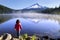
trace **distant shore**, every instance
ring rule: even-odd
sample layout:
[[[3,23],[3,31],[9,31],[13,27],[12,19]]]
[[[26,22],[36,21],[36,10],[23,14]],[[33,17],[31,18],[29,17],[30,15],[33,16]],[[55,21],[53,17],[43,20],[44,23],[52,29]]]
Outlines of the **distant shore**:
[[[41,14],[37,13],[23,13],[17,14],[19,13],[15,14],[14,13],[12,14],[0,14],[0,20],[5,19],[4,21],[12,18],[26,18],[39,19],[48,19],[55,20],[59,22],[60,22],[60,15],[56,14],[47,14],[39,13]],[[3,21],[2,20],[2,22],[3,22]]]

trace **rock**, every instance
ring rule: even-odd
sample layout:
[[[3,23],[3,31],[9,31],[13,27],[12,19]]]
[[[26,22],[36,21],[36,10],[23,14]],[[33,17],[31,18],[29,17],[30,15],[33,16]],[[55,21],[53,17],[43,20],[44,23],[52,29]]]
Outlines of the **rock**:
[[[13,38],[13,40],[20,40],[17,38]]]
[[[31,39],[36,40],[41,40],[37,38],[39,37],[33,36],[27,36],[25,39],[21,34],[21,37],[20,35],[18,39],[16,36],[16,38],[11,35],[12,34],[6,33],[2,35],[1,34],[0,40],[33,40]]]
[[[0,37],[0,40],[11,40],[12,38],[11,34],[6,33],[4,34]]]
[[[2,40],[3,35],[2,37],[1,35],[0,40]]]

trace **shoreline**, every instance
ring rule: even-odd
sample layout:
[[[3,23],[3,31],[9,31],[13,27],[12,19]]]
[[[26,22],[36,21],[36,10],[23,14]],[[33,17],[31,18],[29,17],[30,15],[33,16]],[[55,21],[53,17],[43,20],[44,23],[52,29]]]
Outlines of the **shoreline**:
[[[29,34],[24,34],[20,36],[18,37],[20,38],[14,37],[10,34],[8,33],[6,33],[0,36],[0,40],[49,40],[53,39],[54,40],[59,39],[60,40],[60,38],[51,38],[47,36],[39,37],[35,35],[29,36],[27,35]]]
[[[14,18],[25,18],[38,19],[49,19],[58,21],[60,24],[60,15],[52,14],[43,14],[39,13],[41,14],[37,13],[27,13],[29,14],[25,13],[21,13],[23,14],[0,14],[0,19],[3,19],[8,20]],[[7,19],[5,19],[5,18],[6,18]]]

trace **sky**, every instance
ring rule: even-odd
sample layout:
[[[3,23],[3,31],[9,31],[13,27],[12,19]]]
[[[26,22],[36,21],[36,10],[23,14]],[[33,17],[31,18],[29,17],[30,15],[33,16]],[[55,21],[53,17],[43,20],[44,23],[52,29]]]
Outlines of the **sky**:
[[[30,6],[36,3],[37,3],[42,6],[45,6],[51,8],[59,7],[60,3],[60,0],[0,0],[0,4],[8,7],[14,9],[22,9]]]

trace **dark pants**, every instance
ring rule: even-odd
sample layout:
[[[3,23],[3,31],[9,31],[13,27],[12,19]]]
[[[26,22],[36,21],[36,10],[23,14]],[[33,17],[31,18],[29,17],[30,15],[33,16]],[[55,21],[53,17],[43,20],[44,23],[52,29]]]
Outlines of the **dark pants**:
[[[18,39],[20,35],[20,31],[17,31],[17,37]]]

